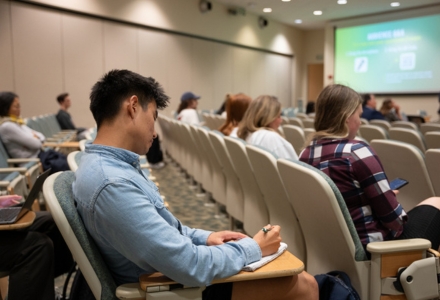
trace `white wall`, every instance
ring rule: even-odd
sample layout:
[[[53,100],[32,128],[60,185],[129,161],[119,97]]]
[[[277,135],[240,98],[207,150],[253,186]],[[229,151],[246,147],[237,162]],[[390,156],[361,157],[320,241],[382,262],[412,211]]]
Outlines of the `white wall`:
[[[324,84],[327,85],[333,83],[334,61],[334,27],[340,27],[355,26],[365,24],[390,21],[399,19],[423,16],[431,14],[440,13],[440,5],[436,5],[420,9],[408,10],[401,12],[383,14],[379,14],[362,18],[357,18],[349,20],[334,22],[328,25],[325,30],[324,53]],[[438,119],[437,111],[439,107],[439,100],[437,95],[390,95],[386,97],[376,97],[378,101],[377,109],[379,109],[384,98],[393,98],[400,106],[402,111],[408,114],[417,114],[419,110],[425,110],[433,121],[434,120]],[[439,84],[439,91],[440,89],[440,82]]]
[[[291,57],[239,47],[233,45],[155,30],[132,24],[126,24],[24,3],[0,1],[0,86],[0,90],[12,90],[18,94],[22,103],[22,116],[27,117],[57,111],[56,95],[65,91],[70,93],[73,104],[70,110],[77,126],[93,126],[93,119],[88,109],[90,88],[104,73],[113,68],[126,68],[157,79],[172,98],[168,111],[176,109],[181,94],[189,89],[202,96],[199,108],[218,108],[227,93],[245,92],[254,98],[263,93],[276,95],[286,107],[301,93],[295,80],[296,74],[303,66],[297,66]],[[246,23],[233,33],[235,18],[226,23],[230,42],[237,42],[242,35],[242,44],[248,46],[259,46],[263,49],[291,54],[293,41],[302,39],[303,33],[280,24],[273,24],[282,32],[273,35],[258,28],[253,29]],[[64,8],[79,10],[96,13],[117,18],[113,13],[119,8],[120,18],[140,19],[138,8],[146,5],[162,9],[170,8],[171,1],[135,1],[124,0],[124,7],[119,7],[120,1],[91,1],[59,1]],[[143,19],[156,22],[161,26],[175,29],[182,24],[174,11],[188,9],[189,3],[197,5],[198,1],[172,1],[176,6],[170,14]],[[201,35],[207,30],[200,25],[186,28]],[[288,43],[279,38],[283,31],[293,32]],[[223,38],[222,30],[212,30],[214,38]],[[205,16],[196,11],[192,13],[197,21]],[[207,22],[208,28],[220,21],[214,18],[213,24]],[[188,5],[179,7],[184,2]]]

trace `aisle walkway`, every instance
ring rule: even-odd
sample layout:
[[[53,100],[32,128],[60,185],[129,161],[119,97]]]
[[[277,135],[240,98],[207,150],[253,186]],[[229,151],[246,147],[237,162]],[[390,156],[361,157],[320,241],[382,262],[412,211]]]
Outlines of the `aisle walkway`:
[[[215,218],[215,206],[204,206],[205,201],[203,197],[201,198],[196,196],[197,190],[190,188],[190,187],[187,181],[179,171],[180,170],[169,161],[171,160],[166,160],[167,164],[164,168],[152,171],[152,175],[156,177],[156,182],[158,182],[161,194],[165,196],[166,200],[169,204],[169,209],[184,225],[195,228],[199,228],[207,230],[218,231],[229,229],[229,220],[225,217],[219,219]]]

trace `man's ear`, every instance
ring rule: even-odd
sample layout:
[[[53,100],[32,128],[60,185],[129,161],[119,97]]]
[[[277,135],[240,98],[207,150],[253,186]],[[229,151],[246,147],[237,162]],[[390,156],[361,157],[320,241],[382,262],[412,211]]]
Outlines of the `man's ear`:
[[[139,111],[140,107],[139,99],[135,94],[128,99],[126,104],[127,106],[127,111],[129,115],[133,120],[135,116]]]

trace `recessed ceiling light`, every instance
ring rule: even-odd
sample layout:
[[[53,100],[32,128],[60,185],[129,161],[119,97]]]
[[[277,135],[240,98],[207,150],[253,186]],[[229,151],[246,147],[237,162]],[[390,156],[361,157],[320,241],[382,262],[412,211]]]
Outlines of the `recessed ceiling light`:
[[[322,15],[322,11],[318,10],[316,11],[314,11],[313,14],[316,15]]]
[[[282,0],[282,2],[290,2],[292,0]]]
[[[272,9],[270,8],[265,8],[264,7],[263,12],[268,13],[272,12]]]
[[[300,19],[296,19],[294,22],[294,23],[299,24],[303,23],[302,22],[302,20]]]
[[[338,0],[337,3],[341,5],[348,3],[347,2],[347,0]]]
[[[398,2],[393,2],[390,4],[392,7],[396,7],[400,6],[400,3]]]

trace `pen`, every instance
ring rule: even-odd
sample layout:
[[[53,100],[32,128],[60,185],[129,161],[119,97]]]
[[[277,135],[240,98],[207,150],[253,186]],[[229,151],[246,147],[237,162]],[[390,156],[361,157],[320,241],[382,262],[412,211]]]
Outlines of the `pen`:
[[[263,226],[262,231],[265,233],[269,232],[272,228],[268,228],[268,229],[264,227]]]

